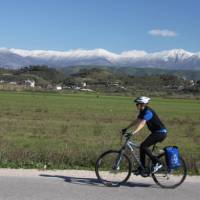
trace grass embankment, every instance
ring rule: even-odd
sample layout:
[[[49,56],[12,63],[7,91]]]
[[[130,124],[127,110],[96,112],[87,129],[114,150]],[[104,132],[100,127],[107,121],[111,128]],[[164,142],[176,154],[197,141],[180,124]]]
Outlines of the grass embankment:
[[[67,94],[35,93],[14,93],[0,92],[0,106],[1,110],[0,115],[0,167],[8,167],[41,168],[46,164],[48,168],[93,168],[96,159],[101,152],[111,148],[119,148],[120,144],[119,130],[129,124],[131,120],[137,116],[137,112],[131,97],[102,96],[83,94]],[[172,145],[178,145],[183,153],[192,172],[199,173],[200,163],[200,103],[198,100],[166,99],[153,98],[151,105],[159,114],[165,123],[169,130],[169,136],[161,146]],[[147,130],[135,138],[138,142],[143,140],[147,134]]]

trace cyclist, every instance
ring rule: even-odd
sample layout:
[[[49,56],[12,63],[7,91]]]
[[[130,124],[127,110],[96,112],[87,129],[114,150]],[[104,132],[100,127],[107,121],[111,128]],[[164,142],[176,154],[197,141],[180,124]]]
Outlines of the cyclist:
[[[150,99],[149,97],[142,96],[137,98],[134,101],[136,104],[137,109],[139,110],[139,114],[137,117],[137,119],[130,123],[126,128],[122,129],[122,134],[126,133],[126,131],[130,128],[134,126],[136,126],[135,130],[132,133],[133,135],[139,132],[145,125],[146,124],[151,133],[141,144],[140,149],[140,160],[145,170],[145,153],[149,156],[152,161],[153,165],[152,173],[154,173],[159,170],[162,166],[162,165],[159,161],[156,156],[154,156],[149,148],[151,146],[157,143],[157,142],[161,142],[166,138],[167,134],[167,130],[162,122],[159,118],[155,111],[148,106]],[[140,166],[137,171],[137,172],[134,173],[137,175],[142,173],[146,173],[144,172]]]

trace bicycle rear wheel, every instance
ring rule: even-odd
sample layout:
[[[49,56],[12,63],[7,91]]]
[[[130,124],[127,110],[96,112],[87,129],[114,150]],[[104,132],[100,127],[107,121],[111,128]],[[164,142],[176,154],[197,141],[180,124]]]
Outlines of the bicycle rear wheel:
[[[131,162],[127,155],[123,154],[121,151],[117,151],[111,150],[102,154],[97,160],[95,168],[96,175],[99,181],[105,185],[108,186],[118,186],[126,182],[130,176],[131,175],[132,167]]]
[[[185,162],[182,157],[179,157],[181,165],[176,169],[171,169],[169,170],[166,163],[165,153],[162,154],[158,156],[159,159],[162,163],[163,167],[156,172],[157,173],[152,174],[152,177],[155,182],[160,186],[164,188],[175,188],[182,184],[185,179],[187,175],[187,170]]]

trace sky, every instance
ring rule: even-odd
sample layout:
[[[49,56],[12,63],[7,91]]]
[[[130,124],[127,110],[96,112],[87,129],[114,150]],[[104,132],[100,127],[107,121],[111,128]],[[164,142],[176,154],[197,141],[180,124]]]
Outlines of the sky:
[[[52,50],[65,51],[77,49],[93,49],[102,48],[117,53],[133,50],[143,50],[149,52],[153,52],[180,48],[193,52],[200,52],[200,0],[0,0],[0,47],[36,50]]]

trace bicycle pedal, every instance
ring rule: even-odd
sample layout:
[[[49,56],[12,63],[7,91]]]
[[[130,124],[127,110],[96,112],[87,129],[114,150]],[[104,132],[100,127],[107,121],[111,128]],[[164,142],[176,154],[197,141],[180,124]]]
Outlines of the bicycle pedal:
[[[144,172],[140,174],[142,175],[141,176],[145,178],[150,176],[150,174],[145,172]]]
[[[141,175],[141,172],[137,171],[132,171],[134,175],[139,176],[137,175]]]

